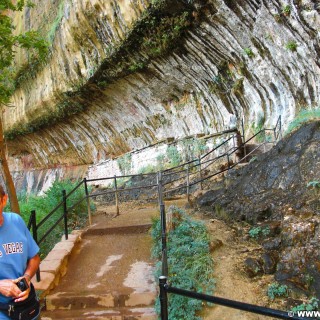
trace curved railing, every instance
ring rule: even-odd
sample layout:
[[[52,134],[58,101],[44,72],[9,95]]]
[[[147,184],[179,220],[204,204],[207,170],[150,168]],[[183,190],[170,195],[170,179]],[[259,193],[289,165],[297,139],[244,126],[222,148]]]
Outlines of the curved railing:
[[[164,209],[163,198],[171,193],[183,192],[183,188],[188,197],[189,197],[191,187],[198,185],[202,188],[202,183],[231,169],[237,165],[244,162],[250,156],[250,152],[236,161],[231,161],[232,156],[236,160],[237,152],[245,154],[246,146],[258,136],[272,130],[274,137],[274,143],[281,135],[281,120],[280,116],[274,129],[262,129],[248,140],[236,147],[236,137],[235,133],[208,152],[190,161],[169,169],[158,172],[134,175],[128,175],[91,179],[84,178],[75,188],[68,193],[63,189],[61,196],[61,202],[46,215],[41,221],[37,222],[36,211],[32,209],[28,224],[28,227],[32,232],[34,238],[38,244],[42,243],[63,220],[65,239],[68,239],[68,213],[80,203],[86,200],[88,214],[89,224],[91,224],[91,218],[90,199],[103,195],[110,195],[115,203],[117,216],[119,213],[119,208],[120,196],[122,193],[145,189],[148,190],[149,199],[158,199],[161,216],[165,216],[163,211]],[[155,179],[150,183],[138,186],[128,187],[122,188],[118,186],[119,179],[124,179],[138,177],[140,178],[146,176],[151,180]],[[88,184],[99,181],[111,180],[114,186],[98,193],[89,193]],[[68,200],[73,193],[81,187],[84,187],[84,195],[81,199],[69,206],[68,205]],[[45,223],[51,218],[59,212],[62,211],[51,225],[49,229],[41,233],[39,231],[40,228],[44,228]],[[215,171],[208,170],[214,165],[220,162],[226,164],[223,169]],[[225,149],[221,155],[214,155],[223,148]],[[257,148],[261,148],[265,143],[260,143]],[[173,183],[179,183],[179,185],[172,187]],[[38,271],[37,278],[40,281],[40,274]],[[163,257],[167,256],[164,252]],[[204,174],[209,171],[209,174]]]

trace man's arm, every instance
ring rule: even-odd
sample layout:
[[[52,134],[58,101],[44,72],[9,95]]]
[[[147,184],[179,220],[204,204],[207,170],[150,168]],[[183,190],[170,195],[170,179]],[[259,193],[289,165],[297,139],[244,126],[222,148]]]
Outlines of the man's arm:
[[[24,275],[18,279],[14,280],[9,279],[1,280],[0,281],[0,293],[5,296],[8,297],[16,297],[15,302],[16,300],[16,302],[25,300],[28,296],[30,291],[30,288],[23,292],[18,288],[16,284],[18,280],[24,277],[26,278],[29,285],[30,287],[30,283],[31,279],[38,269],[39,267],[40,262],[40,258],[38,254],[29,260],[28,259],[27,267],[25,271],[25,275]]]
[[[30,285],[31,279],[35,274],[37,271],[39,267],[40,262],[40,258],[38,254],[35,255],[35,256],[28,260],[26,269],[23,276],[16,280],[15,281],[16,283],[20,279],[24,277],[27,280],[29,287],[28,289],[22,292],[20,291],[21,292],[17,295],[17,299],[15,299],[15,302],[23,301],[23,300],[27,299],[28,296],[30,292]]]
[[[29,260],[28,259],[27,267],[24,273],[24,275],[27,279],[29,283],[30,282],[32,278],[35,274],[37,271],[39,267],[40,262],[40,258],[38,254],[37,253],[34,257]]]

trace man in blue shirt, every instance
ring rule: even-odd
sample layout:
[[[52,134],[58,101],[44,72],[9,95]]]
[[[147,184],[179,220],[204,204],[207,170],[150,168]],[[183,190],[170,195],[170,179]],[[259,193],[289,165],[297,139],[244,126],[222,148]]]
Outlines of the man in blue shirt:
[[[6,212],[3,212],[8,197],[5,193],[2,186],[0,184],[0,303],[18,302],[26,300],[30,292],[30,285],[31,279],[39,268],[40,258],[38,254],[39,250],[38,246],[32,237],[23,220],[18,214]],[[28,289],[22,292],[16,284],[22,278],[26,279],[29,285]],[[4,320],[10,319],[4,312],[0,312],[0,320],[6,319]],[[35,320],[38,315],[36,315]]]

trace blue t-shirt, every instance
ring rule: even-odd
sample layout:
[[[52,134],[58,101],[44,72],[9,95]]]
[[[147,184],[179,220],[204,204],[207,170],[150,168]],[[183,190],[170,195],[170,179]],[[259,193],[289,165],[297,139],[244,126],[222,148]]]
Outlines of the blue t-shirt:
[[[34,257],[39,252],[39,248],[38,246],[32,237],[23,219],[18,214],[6,212],[3,212],[4,221],[0,229],[0,280],[7,279],[15,279],[21,277],[24,273],[26,269],[28,260]],[[12,298],[4,296],[0,293],[0,302],[5,303],[13,299]],[[1,312],[0,311],[0,319],[10,319]]]

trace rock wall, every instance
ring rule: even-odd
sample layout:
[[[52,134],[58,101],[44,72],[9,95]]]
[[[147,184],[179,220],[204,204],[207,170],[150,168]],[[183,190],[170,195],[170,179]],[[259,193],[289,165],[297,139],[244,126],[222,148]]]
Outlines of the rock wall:
[[[42,27],[52,42],[52,52],[46,64],[30,74],[22,74],[12,103],[17,107],[6,109],[4,123],[6,132],[10,165],[13,171],[55,168],[59,166],[91,165],[149,145],[170,137],[177,139],[189,135],[214,133],[240,124],[243,118],[248,133],[264,125],[273,126],[281,114],[284,128],[300,108],[317,106],[320,94],[319,77],[320,71],[319,48],[320,8],[316,0],[295,1],[265,0],[150,1],[144,0],[101,1],[69,0],[61,1],[47,0],[45,6],[36,1],[37,7],[24,14],[24,27]],[[50,23],[44,25],[46,18]]]
[[[223,188],[206,192],[194,202],[202,208],[207,208],[210,215],[238,221],[247,221],[258,231],[255,237],[260,239],[263,249],[260,256],[256,262],[258,266],[256,275],[263,270],[268,274],[274,274],[277,281],[285,282],[297,290],[319,297],[320,291],[320,272],[319,263],[320,249],[319,245],[320,229],[320,203],[319,199],[320,191],[320,151],[319,147],[320,133],[320,121],[316,121],[305,126],[284,139],[268,152],[257,157],[256,161],[251,162],[244,168],[230,172]],[[267,231],[263,236],[263,230]]]

